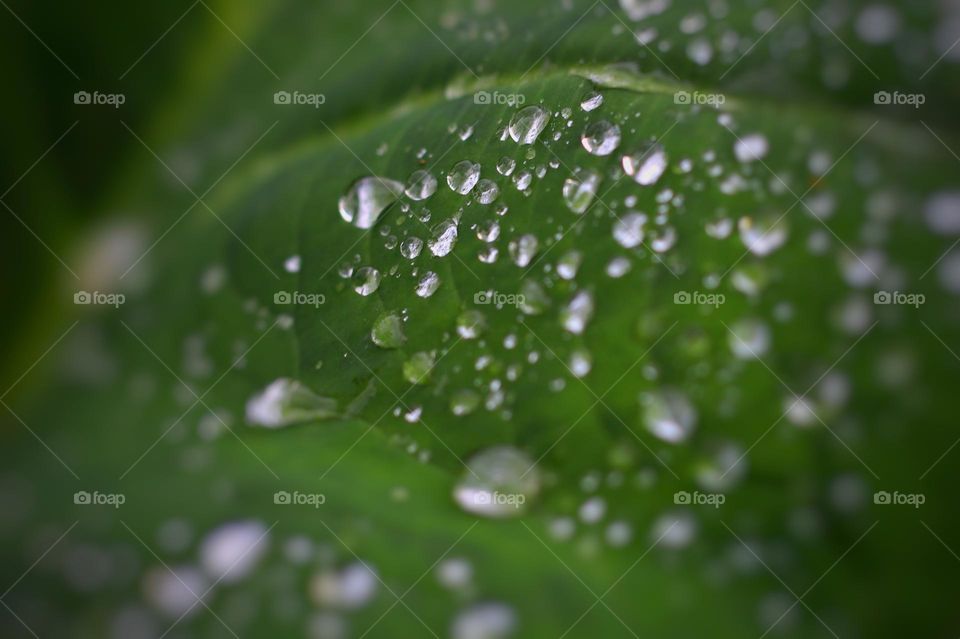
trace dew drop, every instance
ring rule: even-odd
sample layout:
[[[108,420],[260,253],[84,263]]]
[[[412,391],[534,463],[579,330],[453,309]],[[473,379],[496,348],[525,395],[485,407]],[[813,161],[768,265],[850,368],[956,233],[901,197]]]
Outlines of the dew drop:
[[[595,91],[591,91],[584,96],[580,104],[582,111],[589,112],[595,110],[603,104],[604,99],[602,93]]]
[[[508,247],[511,258],[516,265],[522,268],[528,266],[537,252],[539,243],[536,237],[531,234],[526,234],[515,240],[511,241]]]
[[[351,185],[346,193],[339,200],[339,209],[341,217],[358,228],[365,229],[371,228],[377,221],[385,209],[399,199],[403,192],[403,185],[399,182],[384,178],[368,176],[359,179]]]
[[[672,388],[642,394],[640,400],[644,424],[648,431],[663,441],[674,444],[680,443],[687,440],[692,433],[697,421],[697,413],[689,399],[679,391]]]
[[[403,330],[402,319],[396,312],[387,312],[380,315],[375,321],[371,330],[371,340],[378,346],[385,349],[395,349],[400,347],[406,342],[406,337]]]
[[[513,172],[515,170],[516,162],[511,158],[504,156],[498,162],[496,166],[498,172],[504,176],[510,176]]]
[[[456,243],[458,235],[458,221],[454,219],[448,219],[435,226],[433,230],[433,235],[428,244],[429,249],[434,256],[441,257],[448,255],[453,249]]]
[[[667,164],[667,155],[662,145],[653,143],[646,148],[635,153],[623,156],[622,161],[622,166],[626,174],[632,177],[636,183],[646,186],[655,184],[666,170]]]
[[[771,340],[770,329],[762,321],[755,319],[746,319],[736,322],[731,328],[729,338],[729,344],[732,352],[737,358],[746,360],[759,358],[765,355],[769,349]]]
[[[511,118],[508,128],[509,134],[513,141],[523,145],[533,144],[546,126],[550,118],[550,113],[545,109],[535,104],[521,109]]]
[[[441,282],[439,276],[434,272],[431,271],[424,274],[420,279],[415,290],[416,295],[422,298],[428,298],[432,296],[439,287]]]
[[[419,238],[411,235],[403,240],[400,245],[400,252],[403,257],[407,259],[412,260],[419,256],[423,247],[423,241]]]
[[[734,153],[738,161],[745,163],[760,160],[767,155],[769,148],[769,143],[766,137],[761,134],[754,133],[745,136],[736,141],[734,147]]]
[[[407,181],[405,192],[410,199],[418,201],[424,200],[430,197],[436,192],[437,186],[437,180],[431,173],[426,170],[417,170],[410,175]]]
[[[351,278],[352,285],[355,292],[362,296],[368,296],[375,292],[379,288],[381,281],[381,275],[380,271],[372,267],[366,266],[360,268],[355,271]]]
[[[642,243],[644,238],[644,227],[647,221],[647,216],[641,213],[633,212],[625,215],[616,221],[613,227],[613,236],[616,242],[621,246],[625,248],[634,248]]]
[[[744,245],[751,253],[762,257],[768,255],[781,247],[785,242],[788,236],[788,230],[786,222],[782,216],[778,218],[771,216],[764,217],[756,220],[751,217],[747,216],[740,219],[738,225],[740,238]]]
[[[459,194],[464,195],[470,192],[476,185],[480,177],[481,167],[479,163],[475,163],[469,160],[463,160],[453,166],[447,176],[447,183],[450,189]]]
[[[308,421],[328,418],[336,414],[336,400],[316,395],[298,381],[287,378],[279,378],[249,400],[246,405],[246,421],[252,425],[270,428],[278,428]]]
[[[539,492],[541,482],[538,469],[528,455],[514,447],[504,445],[486,449],[473,456],[467,463],[468,468],[454,487],[453,495],[456,502],[463,510],[480,516],[498,518],[521,516]]]
[[[425,384],[429,378],[431,372],[435,364],[435,357],[433,353],[422,351],[414,354],[403,363],[403,376],[410,384]]]
[[[580,291],[573,298],[567,306],[561,313],[561,321],[564,328],[569,332],[578,335],[583,333],[588,323],[592,317],[595,309],[593,295],[587,291]]]
[[[606,156],[611,154],[619,146],[621,138],[620,130],[618,126],[606,120],[603,120],[593,123],[587,126],[582,134],[581,141],[583,148],[593,155],[600,156]]]
[[[476,198],[479,203],[484,205],[492,203],[499,195],[500,191],[499,187],[494,181],[487,179],[483,179],[478,182],[477,189]]]
[[[457,333],[464,339],[476,339],[485,329],[486,325],[486,321],[483,313],[477,310],[468,310],[461,313],[458,317],[456,323]]]
[[[588,169],[577,168],[572,176],[567,178],[564,182],[562,189],[563,198],[568,208],[576,214],[583,214],[592,202],[599,187],[601,179],[599,174]]]

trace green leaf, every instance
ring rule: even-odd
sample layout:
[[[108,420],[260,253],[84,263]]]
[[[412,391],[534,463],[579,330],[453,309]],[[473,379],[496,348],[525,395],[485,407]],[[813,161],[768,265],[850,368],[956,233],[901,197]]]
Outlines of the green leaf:
[[[162,635],[302,635],[324,624],[347,624],[350,636],[485,636],[464,631],[468,610],[492,626],[505,610],[516,637],[759,636],[773,626],[780,637],[938,635],[950,630],[951,575],[935,570],[960,532],[950,501],[951,399],[947,390],[956,371],[956,261],[942,256],[956,238],[954,206],[938,226],[933,203],[955,183],[953,159],[925,125],[891,117],[871,102],[876,71],[911,89],[892,49],[845,50],[852,25],[830,32],[804,7],[774,2],[767,10],[807,47],[771,38],[748,52],[758,14],[733,7],[696,36],[675,31],[690,9],[677,6],[636,25],[621,7],[584,3],[439,13],[424,2],[341,9],[285,3],[268,15],[246,15],[243,42],[216,42],[192,83],[144,141],[143,160],[118,181],[116,203],[145,209],[144,258],[107,286],[122,287],[127,301],[118,308],[90,307],[56,350],[60,361],[34,397],[21,396],[3,492],[10,504],[4,539],[37,538],[36,544],[4,544],[5,601],[38,635],[104,636],[123,609],[143,612],[137,623]],[[221,525],[254,521],[266,552],[245,576],[218,582],[186,618],[161,607],[180,586],[166,571],[208,570],[202,590],[217,580],[207,552]],[[500,484],[516,517],[486,517],[457,503],[455,489],[484,479],[484,450],[514,450]],[[701,38],[718,46],[725,29],[742,35],[737,47],[698,66],[687,51]],[[550,119],[531,145],[509,123],[529,107],[542,107]],[[620,141],[609,155],[588,154],[580,136],[610,130],[616,125]],[[498,187],[481,182],[463,195],[447,183],[465,160]],[[398,191],[416,171],[427,171],[439,185],[424,201]],[[874,502],[876,491],[924,495],[923,510]],[[322,106],[273,103],[274,91],[313,93],[326,96]],[[442,583],[452,558],[466,559],[473,572],[465,586]],[[820,72],[843,61],[852,78],[827,93]],[[124,496],[119,507],[73,503],[76,491]],[[669,49],[640,48],[630,31],[655,28]],[[376,571],[373,580],[356,571],[350,589],[336,578],[359,561]],[[910,25],[929,27],[930,14],[903,8]],[[21,575],[66,530],[68,535],[21,581]],[[369,39],[348,47],[389,6]],[[604,102],[589,112],[579,105],[596,91]],[[946,100],[950,90],[931,83],[928,94]],[[529,458],[530,475],[509,470]],[[368,215],[342,215],[365,202]]]

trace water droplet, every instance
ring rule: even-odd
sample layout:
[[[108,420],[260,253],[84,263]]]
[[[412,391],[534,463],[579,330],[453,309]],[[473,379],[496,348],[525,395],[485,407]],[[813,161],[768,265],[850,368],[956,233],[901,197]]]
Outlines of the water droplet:
[[[454,165],[447,176],[447,182],[450,189],[462,195],[469,193],[476,185],[480,177],[481,167],[479,163],[475,163],[469,160],[463,160]]]
[[[771,340],[770,330],[762,321],[755,319],[746,319],[736,322],[731,328],[728,342],[733,353],[737,358],[746,360],[759,358],[765,355],[769,349]]]
[[[268,548],[268,528],[260,522],[251,520],[228,523],[210,532],[201,543],[200,552],[200,562],[206,574],[216,582],[235,583],[250,574],[260,561]]]
[[[576,294],[568,305],[561,313],[561,321],[564,327],[568,332],[579,335],[583,333],[594,312],[594,299],[592,294],[587,291],[581,291]]]
[[[676,444],[687,440],[693,432],[697,419],[697,412],[687,397],[678,390],[669,389],[641,394],[640,400],[644,424],[648,431],[665,442]]]
[[[407,181],[405,192],[410,199],[418,201],[424,200],[430,197],[436,192],[437,186],[437,180],[431,173],[426,170],[417,170],[410,175]]]
[[[604,99],[602,94],[596,91],[591,91],[584,96],[580,104],[582,110],[588,112],[592,111],[599,107],[603,104]]]
[[[625,248],[633,248],[641,244],[644,238],[644,227],[647,221],[647,216],[641,213],[633,212],[625,215],[616,221],[613,227],[613,236],[616,242]]]
[[[577,167],[571,177],[567,178],[563,184],[562,193],[565,203],[571,211],[577,214],[583,214],[587,209],[593,200],[599,187],[601,179],[600,175],[593,171]]]
[[[291,273],[299,273],[301,266],[301,257],[298,255],[293,255],[286,259],[284,263],[284,268],[286,272]]]
[[[519,306],[522,313],[529,315],[536,315],[541,314],[550,306],[550,299],[543,287],[536,281],[532,279],[524,279],[521,285],[521,294]]]
[[[738,161],[742,163],[752,162],[761,159],[766,156],[769,150],[769,144],[766,137],[757,133],[744,136],[736,141],[734,147],[734,153]]]
[[[480,396],[473,390],[466,389],[453,392],[450,398],[450,409],[453,414],[457,416],[462,416],[472,413],[480,404]]]
[[[680,549],[689,545],[694,539],[697,530],[696,521],[687,513],[672,513],[661,516],[655,521],[649,537],[654,541],[659,540],[659,544],[665,548]]]
[[[367,266],[356,270],[351,279],[354,291],[363,296],[369,296],[378,289],[381,282],[381,274],[377,269]]]
[[[433,295],[439,287],[441,282],[439,276],[434,272],[431,271],[426,273],[420,278],[415,291],[416,295],[422,298],[427,298]]]
[[[464,339],[474,339],[480,335],[484,330],[486,326],[486,321],[483,313],[477,310],[466,310],[459,315],[456,322],[457,333]]]
[[[423,246],[423,241],[419,238],[411,235],[403,240],[400,245],[400,252],[403,257],[410,260],[415,259],[421,253]]]
[[[460,507],[466,511],[481,516],[498,518],[520,516],[540,491],[540,475],[534,463],[523,451],[511,446],[496,446],[479,452],[468,461],[466,470],[454,488],[453,497]]]
[[[401,347],[406,342],[406,337],[403,330],[403,323],[401,317],[395,312],[385,312],[376,319],[371,330],[371,339],[377,346],[387,349],[393,349]]]
[[[618,126],[606,120],[603,120],[593,123],[587,126],[582,134],[581,141],[583,148],[593,155],[600,156],[606,156],[612,153],[619,146],[621,138],[620,130]]]
[[[515,170],[516,162],[511,158],[504,156],[498,162],[496,168],[499,173],[504,176],[510,176],[513,172]]]
[[[578,348],[571,353],[568,365],[573,375],[579,378],[583,378],[591,371],[593,362],[592,356],[590,352],[583,348]]]
[[[485,205],[493,202],[498,197],[500,192],[499,187],[496,183],[488,179],[481,179],[478,184],[478,189],[476,194],[476,198],[478,202]]]
[[[579,518],[585,523],[590,524],[597,523],[605,516],[607,507],[606,502],[602,497],[596,496],[585,501],[580,507],[578,511]]]
[[[435,357],[434,353],[421,351],[414,354],[403,363],[403,376],[410,384],[425,384],[435,364]]]
[[[310,581],[310,593],[313,600],[320,605],[351,610],[359,609],[372,600],[378,588],[379,580],[375,571],[366,563],[358,561],[345,567],[341,571],[325,570],[315,575]]]
[[[511,118],[508,129],[512,140],[522,145],[529,145],[534,143],[549,121],[550,113],[545,109],[535,104],[521,109]]]
[[[371,228],[377,221],[385,209],[399,199],[403,192],[403,185],[399,182],[384,178],[369,176],[359,179],[350,186],[346,194],[341,197],[338,204],[341,217],[358,228],[365,229]]]
[[[461,590],[470,586],[473,575],[473,568],[468,560],[461,558],[449,558],[443,560],[437,567],[435,572],[438,582],[445,587],[452,590]]]
[[[448,219],[435,226],[433,230],[433,237],[429,240],[428,245],[431,252],[434,256],[441,257],[448,255],[453,249],[456,243],[458,235],[458,221],[455,219]]]
[[[452,639],[504,639],[514,633],[517,624],[516,615],[512,608],[504,604],[487,602],[474,605],[458,613],[453,622],[451,630]]]
[[[496,241],[500,234],[500,224],[495,220],[491,220],[489,221],[480,223],[476,230],[476,235],[478,239],[484,242],[489,243]]]
[[[246,405],[246,421],[252,425],[277,428],[308,421],[328,418],[336,414],[336,402],[332,399],[318,396],[297,381],[289,378],[279,378],[249,400]]]
[[[537,252],[539,243],[536,237],[531,234],[526,234],[515,240],[510,242],[508,247],[511,258],[516,265],[522,268],[528,266]]]
[[[632,177],[636,183],[646,186],[655,184],[666,170],[668,158],[662,145],[654,143],[635,153],[623,156],[622,161],[622,166],[626,174]]]
[[[788,227],[784,216],[777,217],[767,216],[756,220],[748,215],[739,220],[738,227],[741,240],[745,246],[751,253],[762,257],[768,255],[781,247],[785,242],[788,236]]]
[[[532,181],[532,175],[529,171],[523,170],[513,176],[513,182],[518,191],[525,191],[530,185]]]
[[[575,278],[583,259],[582,253],[572,249],[559,258],[556,267],[558,275],[565,280],[571,280]]]

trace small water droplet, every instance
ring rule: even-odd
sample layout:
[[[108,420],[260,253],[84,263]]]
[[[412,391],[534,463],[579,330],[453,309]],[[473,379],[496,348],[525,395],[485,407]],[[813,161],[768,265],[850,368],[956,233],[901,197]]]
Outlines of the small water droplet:
[[[433,228],[433,237],[429,240],[428,245],[431,252],[434,256],[441,257],[448,255],[453,249],[456,243],[458,235],[458,221],[455,219],[449,219],[440,223]]]
[[[516,265],[522,268],[528,266],[537,252],[539,243],[536,237],[531,234],[526,234],[515,240],[510,242],[508,247],[511,258]]]
[[[278,428],[308,421],[328,418],[336,414],[336,400],[316,395],[298,381],[288,378],[278,378],[246,403],[246,421],[252,425],[270,428]]]
[[[439,287],[441,282],[439,277],[435,272],[429,271],[420,278],[415,291],[416,295],[422,298],[428,298],[434,294]]]
[[[622,161],[622,166],[626,174],[632,177],[636,183],[646,186],[655,184],[666,170],[667,164],[667,155],[662,145],[655,143],[635,153],[623,156]]]
[[[697,421],[697,413],[687,396],[675,389],[666,389],[642,394],[640,400],[644,424],[648,431],[665,442],[676,444],[687,440],[692,433]]]
[[[478,182],[477,189],[476,198],[478,202],[485,205],[493,202],[498,197],[500,192],[499,187],[496,183],[488,179],[483,179]]]
[[[761,134],[756,133],[744,136],[736,141],[734,147],[734,152],[737,160],[743,163],[751,162],[759,160],[766,156],[769,150],[769,144],[767,138]]]
[[[636,212],[632,212],[625,215],[615,222],[613,229],[613,236],[616,242],[625,248],[633,248],[641,244],[644,238],[644,227],[647,221],[646,215]]]
[[[561,312],[561,321],[564,327],[568,332],[579,335],[583,333],[594,312],[594,299],[592,294],[588,291],[580,291],[573,298],[565,309]]]
[[[421,351],[414,354],[403,363],[403,376],[410,384],[425,384],[429,378],[431,372],[435,364],[435,355],[430,352]]]
[[[785,242],[788,236],[788,227],[784,216],[775,217],[771,215],[757,219],[747,216],[740,219],[738,225],[741,241],[750,252],[761,257],[768,255],[781,247]]]
[[[377,346],[387,349],[393,349],[401,347],[406,342],[406,337],[403,330],[403,323],[401,317],[395,312],[385,312],[376,319],[371,330],[371,339]]]
[[[410,260],[415,259],[421,253],[423,246],[423,241],[419,238],[411,235],[403,240],[400,245],[400,252],[403,257]]]
[[[594,91],[589,91],[583,98],[580,104],[582,110],[588,112],[592,111],[601,106],[604,100],[603,96],[600,92]]]
[[[368,296],[375,292],[379,287],[381,282],[381,273],[373,267],[365,266],[356,270],[351,279],[353,288],[355,292],[362,296]]]
[[[498,162],[496,168],[499,173],[504,176],[510,176],[513,172],[515,170],[516,162],[511,158],[504,156]]]
[[[450,398],[450,409],[453,414],[457,416],[462,416],[472,413],[480,404],[481,399],[478,393],[468,389],[453,392]]]
[[[765,355],[769,349],[771,340],[770,330],[766,324],[756,319],[745,319],[737,322],[730,328],[729,344],[733,353],[737,358],[746,360],[759,358]]]
[[[459,315],[456,322],[457,333],[464,339],[475,339],[485,330],[486,324],[486,320],[482,312],[478,310],[466,310]]]
[[[588,169],[577,168],[572,176],[566,179],[563,185],[562,192],[565,203],[571,211],[577,214],[583,214],[587,209],[593,200],[599,187],[601,179],[599,174]]]

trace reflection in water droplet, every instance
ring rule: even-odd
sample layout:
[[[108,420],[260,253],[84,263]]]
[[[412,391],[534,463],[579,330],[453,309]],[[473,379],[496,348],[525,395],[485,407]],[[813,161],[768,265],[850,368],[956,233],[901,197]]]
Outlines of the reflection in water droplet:
[[[356,270],[351,279],[353,290],[362,296],[367,296],[372,294],[378,289],[381,282],[381,273],[375,268],[366,266]]]
[[[674,444],[682,442],[688,439],[692,433],[696,423],[697,415],[696,411],[689,399],[679,391],[672,389],[662,390],[642,394],[640,400],[644,424],[648,431],[663,441]]]
[[[448,255],[453,249],[456,243],[458,235],[458,221],[455,219],[449,219],[440,223],[433,228],[433,237],[429,240],[428,245],[431,252],[434,256],[441,257]]]
[[[535,104],[521,109],[511,118],[508,129],[513,141],[523,145],[533,144],[546,126],[550,118],[549,111]]]
[[[350,186],[346,194],[341,197],[338,204],[341,217],[346,221],[361,229],[367,229],[372,227],[386,208],[397,200],[403,192],[403,185],[399,182],[390,179],[368,176],[359,179]]]
[[[422,298],[427,298],[433,295],[435,291],[439,288],[441,282],[439,276],[434,272],[431,271],[424,274],[420,279],[415,290],[416,295]]]
[[[539,243],[536,237],[531,234],[526,234],[515,240],[511,241],[508,246],[509,252],[512,259],[516,265],[522,268],[528,266],[537,252]]]
[[[646,148],[633,154],[622,156],[622,166],[626,174],[632,177],[636,183],[646,186],[655,184],[663,174],[667,166],[667,155],[661,144],[651,144]]]
[[[583,333],[594,312],[594,299],[592,294],[587,291],[581,291],[576,294],[568,305],[561,313],[561,321],[564,327],[568,332],[579,335]]]
[[[563,199],[570,210],[578,215],[585,212],[593,200],[598,189],[601,179],[599,174],[588,169],[577,168],[572,176],[565,180],[562,190]]]
[[[316,395],[298,381],[287,378],[279,378],[249,400],[246,405],[246,421],[252,425],[277,428],[307,421],[327,418],[336,415],[336,400]]]
[[[491,204],[499,195],[500,190],[497,184],[491,180],[487,179],[483,179],[479,181],[476,196],[477,201],[482,204]]]
[[[606,120],[602,120],[588,125],[582,134],[581,141],[583,148],[593,155],[600,156],[606,156],[610,154],[619,146],[621,138],[620,130],[618,126]]]
[[[406,341],[401,317],[395,312],[385,312],[376,319],[371,330],[371,339],[377,346],[387,349],[393,349],[401,347]]]
[[[425,170],[417,170],[410,175],[407,181],[405,192],[410,199],[418,201],[426,199],[432,196],[435,192],[437,188],[437,180],[432,174]]]
[[[530,506],[530,502],[539,494],[541,482],[539,472],[534,463],[525,453],[512,446],[496,446],[477,453],[467,463],[467,469],[454,488],[454,498],[460,507],[466,511],[480,516],[498,518],[519,516]]]
[[[421,253],[423,246],[423,241],[419,238],[411,235],[403,240],[400,245],[400,252],[403,257],[411,260],[416,258]]]
[[[475,163],[469,160],[463,160],[454,165],[447,176],[447,182],[450,189],[462,195],[469,193],[477,183],[480,177],[481,167],[479,163]]]
[[[496,168],[499,173],[504,176],[510,176],[513,172],[517,163],[511,158],[504,156],[498,162]]]

